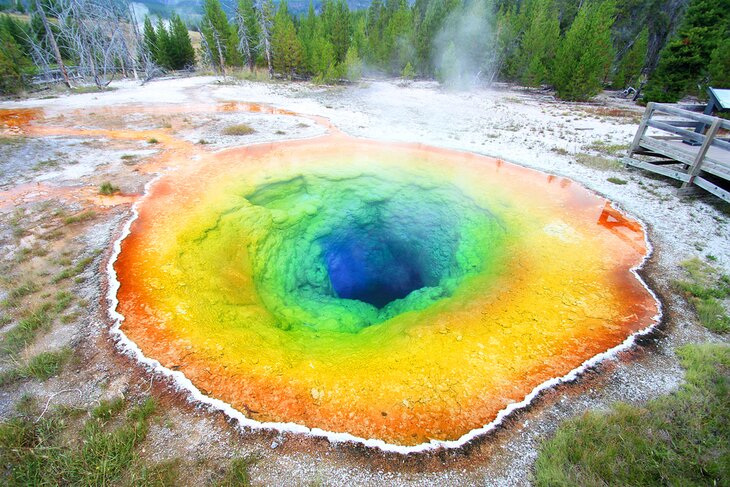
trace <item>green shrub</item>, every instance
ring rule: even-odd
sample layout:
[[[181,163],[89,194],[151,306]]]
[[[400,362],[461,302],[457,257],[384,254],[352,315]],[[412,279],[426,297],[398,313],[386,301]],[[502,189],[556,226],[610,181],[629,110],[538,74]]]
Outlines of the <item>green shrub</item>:
[[[112,195],[120,191],[119,187],[115,186],[111,183],[111,182],[107,181],[100,185],[99,192],[99,194],[106,195]]]

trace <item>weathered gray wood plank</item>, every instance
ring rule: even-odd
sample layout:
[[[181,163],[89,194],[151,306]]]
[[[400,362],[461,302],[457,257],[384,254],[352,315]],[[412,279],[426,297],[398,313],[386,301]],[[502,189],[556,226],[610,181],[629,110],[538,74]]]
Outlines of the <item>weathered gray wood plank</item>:
[[[694,161],[695,151],[691,151],[666,142],[645,137],[641,139],[640,144],[643,147],[672,158],[680,162],[691,165]],[[686,146],[689,148],[693,146]]]
[[[653,107],[653,111],[675,115],[709,125],[718,117],[691,112],[669,105],[661,103],[655,103]],[[721,119],[721,127],[730,130],[730,121]]]
[[[701,144],[705,141],[705,136],[699,133],[681,128],[676,126],[670,125],[664,122],[656,120],[650,120],[646,123],[651,127],[656,128],[661,130],[679,135],[684,139],[689,139]]]
[[[730,192],[707,180],[701,177],[696,177],[693,182],[693,184],[719,197],[729,203],[730,203]]]
[[[648,162],[642,161],[628,157],[624,157],[622,160],[623,164],[629,165],[667,176],[684,182],[689,180],[689,175],[682,171],[662,166],[654,165]]]
[[[704,137],[702,145],[696,154],[692,166],[689,168],[688,173],[690,177],[689,181],[685,182],[682,187],[685,187],[693,182],[695,178],[701,171],[707,153],[710,148],[717,133],[720,127],[720,118],[714,120]]]

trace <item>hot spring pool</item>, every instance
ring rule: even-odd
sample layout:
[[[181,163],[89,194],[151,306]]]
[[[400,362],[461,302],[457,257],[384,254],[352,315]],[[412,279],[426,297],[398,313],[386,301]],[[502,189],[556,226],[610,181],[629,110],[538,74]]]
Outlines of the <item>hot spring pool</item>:
[[[549,380],[561,377],[655,323],[659,305],[633,271],[648,253],[642,226],[613,209],[607,201],[571,181],[477,155],[406,144],[386,144],[334,135],[311,140],[238,148],[214,154],[193,169],[177,171],[157,181],[141,204],[112,266],[119,283],[117,311],[124,317],[120,330],[148,358],[187,377],[200,394],[233,406],[244,424],[309,432],[404,451],[460,444],[491,425],[505,408],[512,407]]]

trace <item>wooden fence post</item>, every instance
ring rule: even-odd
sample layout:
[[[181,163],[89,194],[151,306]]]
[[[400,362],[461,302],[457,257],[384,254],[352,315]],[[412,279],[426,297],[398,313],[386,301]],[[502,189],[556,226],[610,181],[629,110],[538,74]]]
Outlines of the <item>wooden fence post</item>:
[[[685,189],[692,184],[695,178],[699,173],[706,154],[712,144],[721,124],[721,119],[717,118],[713,122],[709,129],[705,135],[705,138],[688,171],[689,179],[681,184],[680,191]]]
[[[642,118],[634,139],[628,153],[628,157],[631,158],[635,152],[640,148],[640,140],[644,135],[646,131],[648,126],[648,122],[654,110],[655,104],[654,102],[650,102],[647,106]]]

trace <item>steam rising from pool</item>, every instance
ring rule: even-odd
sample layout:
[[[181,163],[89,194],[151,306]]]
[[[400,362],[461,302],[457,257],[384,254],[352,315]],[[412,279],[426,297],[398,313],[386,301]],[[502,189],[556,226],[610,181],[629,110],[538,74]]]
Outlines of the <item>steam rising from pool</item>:
[[[430,444],[457,445],[496,420],[544,385],[565,376],[654,323],[658,310],[656,300],[632,272],[647,253],[642,226],[613,209],[608,202],[565,179],[549,176],[485,157],[407,144],[381,144],[337,135],[306,141],[241,148],[218,153],[195,168],[177,172],[158,181],[142,204],[113,266],[120,284],[118,311],[125,317],[120,329],[148,356],[183,374],[202,393],[225,402],[259,424],[286,429],[311,428],[324,434],[407,450]]]

